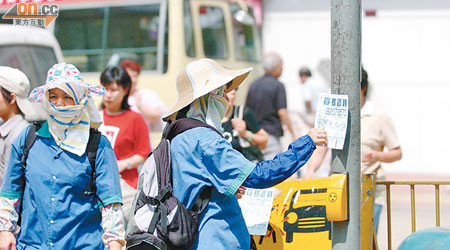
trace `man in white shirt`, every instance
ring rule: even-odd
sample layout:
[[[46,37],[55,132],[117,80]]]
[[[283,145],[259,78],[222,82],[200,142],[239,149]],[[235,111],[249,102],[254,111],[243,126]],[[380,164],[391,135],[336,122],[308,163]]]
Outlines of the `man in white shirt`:
[[[299,75],[302,86],[302,95],[305,105],[306,111],[306,115],[304,118],[310,127],[314,127],[314,121],[319,95],[322,93],[330,93],[330,88],[324,83],[314,78],[309,68],[303,66],[299,71]]]

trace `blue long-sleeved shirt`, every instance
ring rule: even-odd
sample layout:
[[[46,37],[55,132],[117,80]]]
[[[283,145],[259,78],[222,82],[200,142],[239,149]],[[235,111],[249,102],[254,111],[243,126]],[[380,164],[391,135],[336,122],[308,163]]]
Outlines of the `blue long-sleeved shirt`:
[[[11,199],[22,199],[22,215],[21,230],[17,238],[17,249],[107,249],[102,242],[103,230],[101,226],[102,219],[97,200],[92,196],[84,196],[84,191],[88,190],[92,178],[91,173],[92,169],[86,154],[79,156],[64,150],[57,146],[48,129],[48,125],[45,122],[37,133],[38,137],[29,151],[26,168],[22,168],[21,159],[29,128],[28,127],[21,132],[13,144],[9,163],[1,189],[0,196]],[[115,203],[122,203],[122,197],[120,187],[118,170],[115,156],[107,137],[101,136],[98,147],[95,166],[97,194],[105,206]]]
[[[291,143],[288,150],[278,155],[272,160],[255,164],[249,161],[241,154],[232,148],[231,144],[214,131],[203,127],[198,127],[180,134],[173,139],[171,146],[174,193],[188,208],[192,207],[196,198],[205,187],[213,187],[210,202],[200,218],[199,237],[191,249],[204,249],[225,250],[250,249],[249,236],[235,193],[241,185],[253,188],[266,188],[280,183],[298,170],[308,160],[315,148],[313,141],[309,136],[304,136]]]

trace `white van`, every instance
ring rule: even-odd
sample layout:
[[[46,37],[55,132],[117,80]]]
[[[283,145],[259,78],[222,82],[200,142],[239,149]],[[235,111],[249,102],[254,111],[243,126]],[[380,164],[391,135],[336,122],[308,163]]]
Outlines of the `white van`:
[[[45,29],[34,27],[30,27],[16,26],[8,24],[0,24],[0,66],[7,66],[19,69],[26,74],[30,81],[30,90],[45,83],[46,75],[49,68],[54,64],[63,61],[62,51],[53,33]],[[28,116],[26,120],[44,120],[46,115],[44,111],[39,105],[35,105],[36,112],[33,116]]]
[[[7,24],[0,24],[0,66],[8,66],[19,69],[25,73],[29,78],[32,89],[45,83],[46,74],[49,68],[54,64],[63,61],[62,51],[57,41],[52,32],[42,28],[18,26]]]

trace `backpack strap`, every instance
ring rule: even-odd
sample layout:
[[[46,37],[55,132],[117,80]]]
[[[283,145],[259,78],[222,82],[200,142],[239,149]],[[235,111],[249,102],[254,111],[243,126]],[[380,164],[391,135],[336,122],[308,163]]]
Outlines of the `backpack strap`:
[[[87,146],[86,151],[91,167],[95,170],[96,155],[97,153],[98,145],[100,141],[101,133],[95,128],[90,128],[90,133],[88,142]]]
[[[206,127],[216,132],[222,137],[224,136],[215,128],[209,125],[208,124],[192,118],[181,118],[171,123],[167,128],[163,135],[164,138],[169,140],[170,141],[179,134],[180,134],[190,129],[198,127]]]
[[[200,215],[206,207],[209,202],[211,197],[212,187],[207,187],[203,189],[196,201],[191,209],[193,211],[197,211]]]
[[[153,233],[159,220],[160,220],[161,225],[161,229],[164,235],[165,234],[167,233],[167,228],[168,222],[167,217],[169,212],[169,208],[164,205],[165,201],[171,198],[170,194],[172,194],[173,190],[171,186],[167,186],[163,188],[155,198],[149,198],[150,200],[150,204],[154,204],[159,205],[160,209],[156,210],[154,215],[151,220],[149,225],[148,230],[149,233]]]
[[[91,127],[90,129],[90,133],[88,143],[86,149],[86,153],[92,170],[91,175],[91,180],[89,184],[89,190],[84,191],[84,195],[88,196],[93,195],[102,205],[104,208],[104,204],[100,198],[97,194],[96,179],[96,169],[95,165],[96,161],[96,157],[97,151],[101,136],[101,132],[100,132],[95,128]]]
[[[191,118],[180,118],[173,122],[167,127],[167,131],[164,131],[163,138],[164,138],[170,141],[179,134],[180,134],[190,129],[198,127],[205,127],[210,129],[216,132],[222,137],[224,136],[215,128],[205,123],[195,119]],[[200,215],[206,207],[210,200],[211,196],[212,187],[205,187],[201,192],[194,203],[193,208],[192,206],[191,211],[197,211]],[[169,174],[171,178],[171,171]],[[161,181],[158,182],[161,183]]]
[[[104,204],[97,194],[96,181],[96,173],[95,168],[96,154],[101,135],[101,134],[98,130],[94,128],[90,128],[90,134],[89,139],[86,150],[89,161],[92,169],[91,180],[89,186],[89,192],[87,189],[84,193],[84,195],[94,195],[94,197],[98,199],[104,208]],[[27,135],[23,152],[21,159],[22,168],[26,168],[26,160],[27,160],[30,148],[32,147],[37,137],[36,133],[41,127],[44,121],[34,121],[31,125]],[[19,211],[18,225],[22,224],[21,223],[22,205],[21,203]]]
[[[26,167],[26,163],[30,149],[36,140],[37,136],[36,133],[41,127],[44,121],[33,121],[33,122],[30,126],[26,139],[23,152],[21,159],[21,164],[23,169],[27,168]],[[22,215],[21,217],[22,211],[23,201],[23,197],[21,197],[21,199],[18,216],[18,220],[17,225],[21,226],[21,221]],[[23,187],[25,191],[25,186]],[[24,185],[25,185],[25,181],[24,180]]]
[[[33,122],[30,126],[26,139],[24,148],[23,153],[21,159],[21,163],[23,168],[27,167],[26,166],[26,161],[28,157],[29,151],[32,146],[34,143],[37,137],[36,133],[41,127],[44,121],[33,121]]]

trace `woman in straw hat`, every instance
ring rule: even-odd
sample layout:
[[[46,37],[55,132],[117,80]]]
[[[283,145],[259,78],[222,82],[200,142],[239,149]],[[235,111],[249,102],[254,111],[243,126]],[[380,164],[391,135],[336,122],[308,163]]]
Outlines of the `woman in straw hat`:
[[[297,171],[308,159],[314,150],[317,144],[326,144],[326,132],[322,129],[312,129],[309,133],[290,144],[288,150],[278,155],[272,160],[254,164],[233,148],[229,142],[211,129],[203,127],[198,127],[186,131],[173,138],[171,144],[174,190],[175,195],[182,201],[187,208],[191,208],[197,197],[205,187],[213,187],[210,201],[200,217],[198,238],[191,249],[212,249],[216,250],[245,249],[250,249],[250,237],[235,195],[241,185],[253,188],[265,188],[273,186],[281,182]],[[248,76],[252,68],[248,68],[233,70],[226,69],[211,59],[201,59],[188,64],[178,75],[177,80],[178,100],[163,119],[170,122],[184,117],[196,119],[206,123],[221,131],[221,123],[228,106],[225,94],[234,89]]]
[[[22,131],[12,146],[11,156],[0,193],[0,249],[120,249],[124,243],[124,230],[121,206],[122,201],[117,163],[109,142],[104,136],[100,136],[95,163],[96,176],[92,174],[92,169],[86,151],[90,135],[90,127],[99,127],[101,118],[90,94],[104,95],[104,88],[100,86],[93,86],[84,83],[77,68],[71,64],[61,63],[55,65],[48,71],[46,84],[33,90],[30,96],[30,100],[43,103],[44,108],[47,112],[47,119],[36,133],[37,137],[29,152],[25,167],[21,161],[29,127]],[[17,226],[19,215],[21,219],[20,231],[17,237],[17,243],[12,233]],[[95,195],[90,195],[88,191],[93,190],[89,185],[95,182],[96,190]]]

